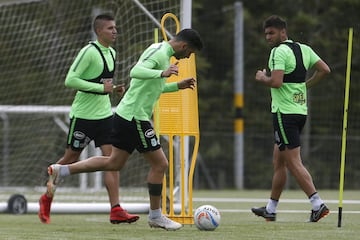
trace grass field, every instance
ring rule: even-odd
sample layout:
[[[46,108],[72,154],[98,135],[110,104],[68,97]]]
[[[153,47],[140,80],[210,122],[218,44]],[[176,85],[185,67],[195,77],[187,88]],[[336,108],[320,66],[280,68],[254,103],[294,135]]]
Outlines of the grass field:
[[[108,220],[108,214],[52,214],[52,223],[47,225],[40,223],[36,214],[13,215],[4,213],[0,215],[0,239],[54,239],[58,240],[67,239],[125,239],[129,240],[138,239],[152,240],[159,239],[194,239],[199,240],[224,239],[228,240],[251,239],[323,239],[330,240],[347,239],[345,240],[360,239],[360,191],[348,191],[344,193],[343,215],[342,228],[337,227],[338,217],[338,191],[319,191],[322,197],[331,210],[331,214],[317,223],[307,223],[310,205],[301,191],[285,191],[279,206],[276,222],[266,222],[261,218],[254,216],[249,209],[254,206],[263,206],[266,202],[269,191],[194,191],[194,207],[206,204],[211,204],[217,207],[222,213],[220,226],[213,232],[199,231],[195,226],[185,225],[181,230],[174,232],[157,229],[151,229],[147,224],[147,216],[143,214],[137,223],[129,224],[111,225]]]

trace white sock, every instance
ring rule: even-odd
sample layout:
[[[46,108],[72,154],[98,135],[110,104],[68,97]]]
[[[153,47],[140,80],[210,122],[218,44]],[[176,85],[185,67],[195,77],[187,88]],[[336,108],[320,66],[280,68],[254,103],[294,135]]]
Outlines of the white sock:
[[[60,166],[59,175],[61,177],[65,177],[70,175],[70,171],[68,166],[66,165],[62,165]]]
[[[162,213],[161,212],[161,208],[153,210],[151,208],[149,211],[149,218],[152,219],[153,219],[161,217]]]
[[[266,206],[266,211],[269,213],[276,213],[276,209],[278,204],[278,201],[276,200],[274,200],[270,198]]]
[[[318,193],[314,193],[313,196],[312,194],[310,198],[309,198],[312,205],[312,208],[314,211],[318,211],[320,208],[321,204],[323,204],[323,200],[320,197]]]

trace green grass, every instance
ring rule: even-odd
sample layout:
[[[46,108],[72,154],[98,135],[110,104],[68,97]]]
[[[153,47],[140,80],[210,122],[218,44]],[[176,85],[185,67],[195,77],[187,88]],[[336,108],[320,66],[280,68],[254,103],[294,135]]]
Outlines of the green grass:
[[[15,215],[5,214],[0,214],[0,239],[54,239],[58,240],[67,239],[125,239],[129,240],[136,239],[154,240],[159,239],[194,239],[199,240],[224,239],[228,240],[251,239],[324,239],[328,240],[349,239],[359,239],[360,232],[359,227],[360,223],[359,204],[344,204],[342,228],[337,228],[337,215],[338,205],[334,200],[338,199],[337,191],[320,191],[322,198],[326,201],[332,212],[329,216],[316,223],[305,223],[309,216],[310,204],[306,202],[288,203],[280,203],[277,222],[266,222],[262,219],[253,215],[250,211],[251,207],[264,205],[269,192],[265,191],[195,191],[194,196],[194,207],[204,204],[214,204],[221,212],[221,224],[214,232],[199,231],[195,226],[185,225],[181,230],[173,232],[149,228],[146,221],[147,216],[142,214],[138,223],[114,225],[108,223],[108,214],[52,214],[52,223],[47,225],[40,223],[36,214]],[[285,199],[296,199],[307,200],[301,191],[285,191],[283,197]],[[353,191],[344,193],[344,200],[360,200],[360,192]],[[235,201],[226,202],[211,198],[228,198]],[[253,202],[252,198],[260,200],[260,202]],[[239,199],[246,199],[249,201],[236,201]],[[208,198],[205,202],[204,198]]]

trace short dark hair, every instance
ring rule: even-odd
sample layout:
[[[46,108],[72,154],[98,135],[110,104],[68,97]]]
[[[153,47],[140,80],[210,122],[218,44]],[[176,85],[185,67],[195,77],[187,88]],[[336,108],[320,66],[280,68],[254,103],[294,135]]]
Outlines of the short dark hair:
[[[101,15],[97,15],[94,20],[93,24],[93,28],[96,33],[96,29],[100,26],[100,22],[103,21],[114,21],[114,17],[112,15],[108,14],[99,14]]]
[[[191,47],[196,49],[200,51],[203,47],[203,43],[201,39],[200,35],[197,31],[193,29],[187,28],[188,29],[184,29],[177,33],[175,37],[173,38],[177,41],[183,41],[189,44],[190,46]]]
[[[263,22],[263,27],[264,29],[269,27],[273,27],[279,29],[287,29],[287,25],[286,21],[279,16],[275,15],[273,15],[269,17]]]

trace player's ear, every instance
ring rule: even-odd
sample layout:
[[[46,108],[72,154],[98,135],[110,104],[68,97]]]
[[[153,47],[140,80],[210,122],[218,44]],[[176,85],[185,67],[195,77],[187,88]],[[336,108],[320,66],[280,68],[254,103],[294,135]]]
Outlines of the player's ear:
[[[181,40],[180,45],[181,50],[183,50],[187,49],[188,45],[189,44],[183,41],[182,42]]]
[[[287,33],[286,29],[284,28],[285,29],[281,29],[280,32],[282,35],[286,35]]]

